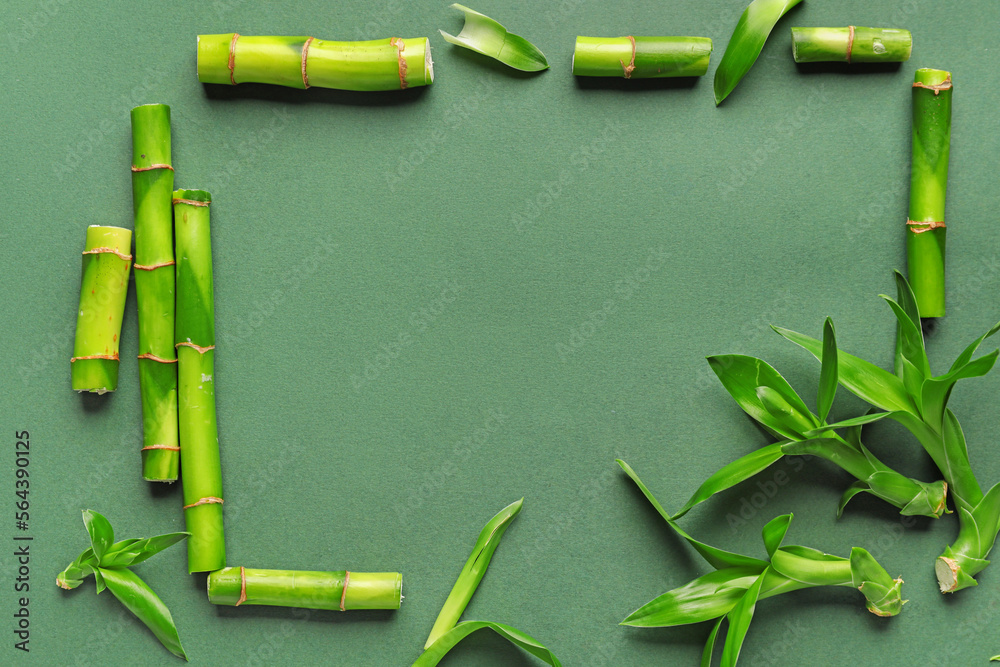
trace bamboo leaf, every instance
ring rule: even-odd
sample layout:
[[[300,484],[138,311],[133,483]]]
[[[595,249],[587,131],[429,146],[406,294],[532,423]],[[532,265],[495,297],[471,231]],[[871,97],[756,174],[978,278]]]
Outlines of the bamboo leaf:
[[[144,539],[134,539],[114,544],[104,558],[102,565],[108,567],[118,567],[134,565],[146,560],[152,556],[188,537],[191,533],[183,532],[177,532]]]
[[[975,555],[983,559],[987,558],[993,547],[1000,527],[1000,482],[987,492],[972,512],[979,534],[979,541],[980,549]]]
[[[549,65],[543,53],[526,39],[507,31],[501,24],[486,16],[459,4],[451,4],[452,8],[462,11],[465,15],[465,23],[461,32],[456,36],[440,31],[445,40],[453,44],[466,48],[495,59],[508,66],[523,71],[539,71],[547,69]]]
[[[99,564],[108,549],[114,541],[114,531],[109,521],[102,515],[91,510],[83,510],[83,520],[91,539],[93,552]]]
[[[701,663],[701,667],[712,667],[712,660],[717,636],[722,623],[725,619],[725,616],[720,616],[707,639],[703,652]]]
[[[967,445],[962,428],[953,412],[947,408],[945,415],[942,441],[943,467],[941,471],[947,481],[951,484],[953,493],[957,499],[973,507],[979,504],[983,498],[982,492],[969,464]]]
[[[949,371],[953,371],[964,366],[970,362],[974,354],[983,341],[1000,331],[1000,322],[999,322],[968,346],[956,359]]]
[[[837,518],[840,519],[847,504],[853,497],[860,493],[871,491],[869,486],[865,481],[858,480],[853,483],[846,489],[839,502],[837,513]]]
[[[762,535],[768,556],[772,557],[774,553],[780,546],[788,530],[793,514],[789,513],[775,518],[768,522],[762,530]]]
[[[920,391],[924,418],[933,428],[940,429],[945,410],[952,391],[958,380],[985,376],[993,368],[996,363],[1000,350],[995,350],[975,360],[953,369],[943,376],[926,380],[923,384]]]
[[[729,612],[744,595],[747,589],[761,578],[762,569],[735,567],[717,570],[697,578],[683,586],[670,591],[650,601],[629,615],[621,624],[626,626],[647,627],[664,627],[691,624],[714,619]]]
[[[906,278],[897,270],[893,272],[897,290],[897,301],[907,315],[910,320],[919,327],[921,320],[918,306],[916,298]]]
[[[775,24],[790,9],[799,4],[802,0],[754,0],[744,11],[739,20],[716,72],[714,82],[715,99],[717,106],[728,96],[755,62]]]
[[[92,571],[95,577],[96,589],[96,593],[99,594],[106,588],[106,583],[102,574],[100,568],[96,568]]]
[[[147,626],[165,647],[175,655],[187,660],[174,623],[169,611],[160,598],[136,575],[130,570],[122,568],[100,568],[103,578],[112,594]]]
[[[485,628],[489,628],[512,643],[542,660],[553,667],[561,667],[561,663],[551,651],[532,637],[512,627],[498,623],[483,621],[466,621],[460,623],[439,638],[413,663],[412,667],[433,667],[439,663],[449,651],[463,639],[475,631]]]
[[[674,521],[681,518],[691,509],[714,495],[730,488],[750,478],[764,470],[784,456],[782,446],[792,441],[785,440],[756,450],[726,465],[708,478],[677,513],[671,517]]]
[[[761,586],[767,574],[766,570],[747,591],[737,604],[728,614],[729,625],[721,659],[721,667],[734,667],[737,663],[741,649],[755,611],[755,606],[761,591]]]
[[[464,567],[444,604],[425,644],[425,650],[456,625],[483,577],[494,553],[503,535],[522,508],[523,498],[506,507],[497,514],[484,526]]]
[[[901,305],[887,295],[880,295],[891,308],[898,321],[898,338],[900,342],[903,359],[909,361],[922,375],[922,379],[931,375],[928,359],[924,347],[923,337],[919,322],[914,323]]]
[[[866,361],[842,351],[838,355],[838,371],[840,384],[859,397],[875,406],[887,411],[906,411],[915,414],[915,408],[899,378]],[[776,332],[792,342],[799,345],[820,359],[822,354],[822,343],[812,338],[790,330],[778,327],[772,327]]]
[[[726,389],[744,411],[756,420],[786,438],[796,439],[802,436],[796,426],[801,423],[807,423],[813,428],[819,426],[805,404],[788,383],[774,368],[761,359],[743,355],[716,355],[708,358],[708,362]],[[772,411],[765,405],[758,392],[758,387],[765,387],[778,396],[786,405],[776,406],[772,404]],[[784,419],[772,412],[775,407],[784,408],[789,412]]]
[[[821,372],[817,403],[820,423],[825,423],[833,404],[838,383],[837,356],[838,352],[834,326],[831,319],[827,318],[824,324],[823,350],[821,360]]]
[[[631,467],[621,459],[615,460],[625,472],[633,481],[661,516],[675,532],[689,543],[708,562],[714,567],[718,569],[737,567],[753,568],[760,572],[766,567],[766,563],[760,560],[727,551],[702,543],[689,535],[681,529],[656,499]]]
[[[886,417],[890,417],[894,413],[888,412],[874,412],[862,416],[827,425],[818,429],[815,429],[804,434],[806,437],[813,437],[821,435],[827,431],[844,428],[857,427],[878,421]]]

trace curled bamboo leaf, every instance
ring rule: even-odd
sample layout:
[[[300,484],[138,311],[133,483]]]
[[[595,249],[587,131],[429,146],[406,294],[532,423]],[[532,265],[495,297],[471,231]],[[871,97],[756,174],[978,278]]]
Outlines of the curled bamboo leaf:
[[[188,660],[182,646],[173,620],[168,609],[159,597],[136,575],[130,569],[120,568],[101,568],[100,572],[109,589],[116,598],[145,624],[171,653],[186,660]]]
[[[506,507],[497,514],[484,526],[468,559],[443,606],[426,642],[424,648],[430,648],[435,642],[456,625],[483,577],[494,553],[504,533],[522,508],[523,498]]]
[[[93,552],[99,562],[114,541],[114,531],[109,521],[102,515],[96,512],[89,510],[83,510],[83,520],[91,540]]]
[[[715,73],[714,87],[716,105],[720,104],[732,91],[756,61],[768,37],[777,21],[792,8],[799,4],[802,0],[753,0],[740,17],[723,57]]]
[[[489,628],[515,645],[537,657],[553,667],[561,667],[560,661],[549,649],[532,637],[510,626],[498,623],[485,621],[465,621],[458,624],[439,638],[413,663],[412,667],[435,667],[453,647],[466,637],[476,631],[485,628]]]
[[[456,36],[440,31],[445,40],[453,44],[466,48],[495,59],[504,64],[515,69],[532,72],[544,70],[550,67],[543,53],[526,39],[507,31],[501,24],[486,16],[459,4],[451,4],[452,8],[462,11],[465,15],[465,23],[461,32]]]

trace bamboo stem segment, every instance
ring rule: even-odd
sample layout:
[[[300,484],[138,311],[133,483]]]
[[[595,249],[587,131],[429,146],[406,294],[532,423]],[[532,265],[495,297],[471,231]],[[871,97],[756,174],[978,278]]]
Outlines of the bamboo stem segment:
[[[796,63],[827,62],[867,63],[900,62],[909,60],[912,50],[912,34],[907,30],[850,26],[834,28],[826,27],[791,28],[793,56]]]
[[[117,389],[119,365],[119,347],[131,260],[131,231],[120,227],[88,226],[82,260],[82,278],[73,356],[71,360],[72,389],[103,394]]]
[[[175,281],[172,198],[174,178],[171,162],[170,107],[162,104],[150,104],[133,108],[131,112],[133,152],[132,161],[132,181],[136,252],[135,274],[139,330],[139,369],[143,422],[142,472],[144,480],[174,482],[178,477],[179,459],[177,400],[177,369],[174,345]]]
[[[214,366],[214,305],[209,212],[210,194],[200,190],[179,190],[174,193],[177,297],[176,336],[178,378],[179,429],[184,512],[187,530],[191,535],[188,541],[189,572],[213,571],[225,566],[225,545],[223,525],[223,499],[220,454],[216,416]]]
[[[945,205],[948,172],[952,102],[952,80],[949,72],[935,69],[917,69],[912,90],[912,157],[910,199],[906,233],[909,281],[913,289],[922,317],[941,317],[945,315],[945,250],[946,246]]]
[[[627,79],[702,76],[707,72],[713,44],[711,39],[702,37],[655,37],[633,36],[609,38],[577,36],[573,59],[573,72],[574,76],[597,77],[621,77]]]
[[[230,85],[249,82],[279,85],[302,89],[317,87],[357,91],[389,91],[429,85],[433,82],[433,67],[429,43],[426,38],[395,38],[357,42],[328,41],[305,36],[242,36],[237,33],[198,35],[197,73],[200,82]]]
[[[360,610],[367,609],[394,610],[400,607],[402,578],[400,573],[366,573],[349,571],[301,571],[254,569],[239,567],[227,567],[210,574],[208,578],[208,594],[210,603],[218,605],[239,606],[243,604],[294,607],[325,610]]]

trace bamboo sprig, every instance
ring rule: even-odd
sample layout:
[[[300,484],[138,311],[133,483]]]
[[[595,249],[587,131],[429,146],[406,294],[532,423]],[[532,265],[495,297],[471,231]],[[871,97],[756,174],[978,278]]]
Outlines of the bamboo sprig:
[[[197,68],[199,81],[212,84],[233,85],[251,82],[278,85],[302,89],[317,87],[357,91],[390,91],[430,85],[433,81],[433,65],[428,38],[390,38],[357,42],[324,40],[306,36],[244,36],[237,33],[198,35]]]
[[[909,59],[912,51],[912,36],[908,30],[850,26],[846,27],[791,27],[793,57],[796,63],[827,62],[870,63],[893,62],[902,62]]]
[[[543,53],[535,46],[523,37],[508,32],[501,24],[486,16],[459,4],[452,4],[451,8],[461,11],[465,14],[465,21],[462,31],[456,36],[440,30],[441,35],[451,44],[458,45],[494,59],[514,69],[532,72],[548,69],[549,65]]]
[[[118,382],[120,337],[131,264],[131,231],[120,227],[88,226],[82,260],[82,277],[73,356],[71,360],[71,385],[75,391],[103,394],[115,390]]]
[[[211,604],[232,606],[251,605],[282,606],[325,610],[361,610],[365,609],[394,610],[400,608],[402,579],[400,573],[370,573],[347,571],[304,571],[253,569],[242,567],[227,567],[211,573],[208,578],[208,597]]]
[[[144,539],[129,539],[114,543],[114,531],[108,520],[102,514],[86,509],[83,513],[83,520],[91,539],[91,547],[87,549],[62,572],[57,577],[56,583],[61,588],[68,590],[78,587],[87,576],[94,575],[98,594],[106,588],[150,629],[161,643],[173,654],[187,660],[171,615],[162,601],[129,567],[138,564],[165,549],[188,537],[188,533],[171,533]]]
[[[867,610],[878,616],[894,616],[900,612],[905,601],[901,597],[902,579],[893,579],[864,548],[854,547],[849,558],[833,556],[811,548],[799,546],[781,546],[793,516],[789,514],[776,517],[763,528],[762,535],[768,560],[745,556],[717,548],[696,540],[679,527],[627,463],[616,460],[672,529],[692,546],[716,570],[652,600],[629,615],[621,624],[640,627],[666,627],[716,620],[703,652],[702,667],[710,667],[723,620],[729,620],[720,665],[731,667],[737,664],[742,645],[759,600],[801,589],[822,586],[854,587],[865,596]]]
[[[143,421],[142,475],[147,481],[176,482],[179,466],[177,395],[177,358],[174,346],[175,280],[172,197],[174,178],[171,157],[170,106],[150,103],[131,110],[132,138],[132,183],[136,254],[135,274],[139,338],[139,374]]]
[[[553,667],[561,667],[561,663],[551,651],[531,636],[507,625],[488,621],[473,621],[459,622],[461,615],[482,579],[503,534],[520,511],[523,504],[523,498],[503,509],[484,526],[470,556],[436,620],[421,656],[413,663],[413,667],[434,667],[456,645],[471,633],[484,628],[489,628],[515,645],[543,660]]]
[[[662,37],[632,36],[612,38],[577,36],[573,59],[573,72],[574,76],[597,77],[618,77],[628,79],[700,76],[706,74],[713,47],[712,39],[702,37]]]
[[[943,317],[946,311],[945,294],[945,252],[946,244],[945,205],[949,160],[953,85],[950,73],[942,70],[917,69],[912,90],[912,158],[909,209],[906,234],[909,279],[923,317]]]
[[[897,342],[893,374],[841,350],[838,357],[839,381],[845,388],[884,412],[877,413],[827,426],[827,429],[856,427],[888,417],[900,423],[912,433],[930,456],[948,483],[960,523],[958,539],[936,560],[935,569],[942,592],[952,592],[978,584],[973,577],[989,564],[987,558],[1000,531],[1000,483],[984,494],[972,470],[966,441],[957,418],[947,405],[958,380],[984,376],[996,363],[1000,350],[994,350],[973,360],[974,355],[984,341],[1000,331],[1000,322],[975,340],[963,351],[944,375],[932,376],[920,324],[921,313],[916,296],[903,276],[896,272],[897,300],[881,295],[891,308],[897,320]],[[820,358],[822,343],[800,333],[775,327],[776,332]]]
[[[215,571],[226,565],[223,523],[223,501],[220,453],[216,416],[214,358],[215,349],[214,298],[209,206],[212,196],[203,190],[179,190],[174,192],[174,208],[177,266],[177,295],[176,340],[178,368],[179,429],[184,516],[191,538],[188,542],[189,572]]]
[[[827,318],[822,346],[822,368],[818,398],[818,414],[814,414],[782,376],[764,360],[742,355],[724,355],[709,357],[708,361],[726,389],[742,409],[780,440],[744,456],[725,466],[707,480],[673,518],[678,519],[694,507],[714,495],[752,477],[787,455],[814,455],[836,464],[858,480],[844,492],[838,508],[838,518],[850,499],[862,492],[870,493],[898,507],[902,515],[918,515],[938,518],[946,509],[947,484],[942,481],[926,483],[903,476],[879,460],[860,440],[861,427],[857,426],[842,437],[828,427],[828,416],[834,400],[838,379],[838,353],[833,322]]]
[[[792,8],[799,4],[802,0],[753,0],[749,6],[745,9],[738,22],[715,74],[714,85],[715,99],[717,106],[728,96],[754,64],[774,26],[780,18]]]

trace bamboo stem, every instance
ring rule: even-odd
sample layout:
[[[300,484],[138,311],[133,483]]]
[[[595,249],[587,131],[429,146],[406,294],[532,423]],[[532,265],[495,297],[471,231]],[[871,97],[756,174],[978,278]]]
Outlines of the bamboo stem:
[[[329,572],[255,569],[236,567],[227,567],[210,574],[208,578],[208,596],[211,604],[237,606],[243,604],[294,607],[325,610],[396,609],[400,608],[402,578],[399,573],[372,573],[337,571]]]
[[[132,163],[132,181],[136,252],[135,274],[139,329],[139,371],[143,421],[142,473],[145,480],[171,482],[177,479],[179,463],[176,354],[174,345],[175,287],[172,198],[174,177],[171,162],[170,107],[162,104],[150,104],[133,108],[131,112],[133,150]]]
[[[119,362],[119,347],[131,259],[131,231],[120,227],[88,226],[82,260],[82,278],[73,356],[71,360],[72,389],[81,392],[86,391],[101,394],[117,389]]]
[[[826,27],[791,28],[793,56],[796,63],[828,62],[869,63],[892,62],[902,62],[909,59],[912,51],[912,36],[908,30],[849,26],[836,28]]]
[[[628,37],[608,38],[577,36],[573,59],[573,74],[577,76],[596,77],[622,77],[628,79],[674,77],[701,76],[706,73],[713,46],[712,39],[701,37]]]
[[[912,157],[909,214],[906,231],[909,280],[916,298],[919,311],[923,317],[941,317],[945,315],[945,250],[946,246],[945,205],[949,160],[952,99],[952,83],[950,72],[934,69],[917,69],[912,90]]]
[[[426,38],[396,38],[357,42],[328,41],[304,36],[242,36],[237,33],[198,35],[197,73],[200,82],[230,85],[248,82],[272,84],[298,88],[320,87],[358,91],[383,91],[430,85],[433,81],[433,67],[429,43]]]
[[[177,302],[176,333],[178,364],[179,433],[182,452],[180,463],[182,477],[184,512],[187,530],[191,535],[188,541],[189,572],[213,571],[225,566],[225,545],[223,525],[223,499],[220,454],[216,418],[214,364],[214,305],[209,214],[210,193],[199,190],[177,190],[174,194],[174,202],[177,269]]]

